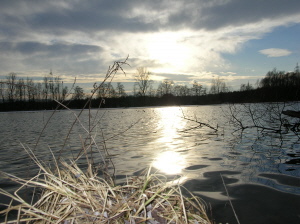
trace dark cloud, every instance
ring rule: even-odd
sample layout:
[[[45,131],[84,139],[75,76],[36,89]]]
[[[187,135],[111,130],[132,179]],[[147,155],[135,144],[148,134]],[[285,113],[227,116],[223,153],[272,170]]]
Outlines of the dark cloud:
[[[57,70],[64,71],[75,74],[82,73],[84,74],[89,73],[95,73],[107,68],[101,67],[101,54],[102,50],[101,46],[78,44],[58,43],[48,44],[37,42],[10,42],[0,42],[0,67],[5,70],[17,69],[17,71],[21,69],[26,69],[41,70],[49,69],[53,68]]]
[[[226,26],[234,26],[253,23],[267,19],[278,19],[283,18],[287,16],[298,15],[300,8],[300,0],[291,0],[287,1],[281,0],[250,0],[232,0],[228,2],[228,3],[211,7],[202,8],[196,21],[194,25],[199,28],[204,26],[204,28],[209,29],[215,29]]]
[[[72,56],[71,54],[70,56],[57,58],[44,56],[38,56],[26,57],[20,62],[24,65],[29,66],[32,70],[36,70],[43,71],[52,69],[61,73],[68,74],[74,76],[90,74],[95,74],[106,70],[107,66],[103,65],[101,62],[101,58],[79,57],[76,55]]]
[[[124,18],[120,15],[108,14],[95,11],[73,11],[67,14],[55,14],[50,12],[48,13],[37,14],[31,17],[29,21],[31,28],[48,32],[53,30],[56,33],[64,33],[70,31],[92,32],[101,31],[117,31],[121,32],[125,31],[132,32],[140,31],[144,32],[148,30],[153,30],[153,26],[150,24],[146,24],[142,22],[139,18]]]
[[[247,24],[267,19],[282,18],[280,17],[291,16],[298,13],[300,9],[300,0],[250,0],[212,1],[196,0],[182,1],[170,1],[164,0],[146,1],[132,0],[128,1],[122,0],[112,0],[108,1],[104,0],[78,1],[39,1],[35,0],[21,1],[12,1],[2,0],[0,4],[1,19],[0,26],[0,30],[6,30],[5,33],[14,34],[17,28],[21,33],[27,29],[32,31],[59,34],[67,33],[71,31],[78,31],[86,33],[91,33],[99,31],[134,32],[146,32],[157,31],[161,29],[168,30],[173,30],[183,27],[197,29],[206,29],[210,30],[228,26],[233,26]],[[162,22],[160,16],[165,15],[165,22]]]
[[[93,45],[73,44],[62,44],[64,43],[45,44],[43,43],[30,41],[26,42],[20,42],[16,43],[12,42],[5,41],[7,42],[0,42],[0,49],[2,53],[19,53],[25,55],[32,55],[37,54],[37,55],[41,54],[54,57],[57,56],[61,57],[62,56],[75,55],[79,55],[91,53],[98,53],[102,51],[102,47]]]
[[[219,1],[218,3],[215,1],[210,1],[210,4],[204,1],[186,1],[191,4],[185,4],[182,9],[169,15],[169,27],[177,27],[175,28],[187,27],[195,29],[201,29],[212,30],[232,26],[241,26],[261,21],[265,19],[270,19],[270,20],[283,18],[285,17],[299,14],[300,6],[300,1],[296,0],[285,1],[281,0],[233,0],[229,1]]]
[[[66,1],[67,5],[63,5],[60,1],[53,1],[46,3],[42,1],[13,2],[10,4],[6,1],[0,3],[2,16],[1,17],[1,26],[5,27],[7,24],[11,24],[12,29],[23,28],[25,25],[28,29],[48,33],[62,34],[71,31],[89,32],[102,31],[132,31],[130,32],[152,30],[154,29],[153,24],[144,23],[142,18],[138,16],[130,18],[130,11],[140,4],[135,4],[135,1],[122,1],[118,0],[104,1]],[[31,5],[33,10],[30,11]]]

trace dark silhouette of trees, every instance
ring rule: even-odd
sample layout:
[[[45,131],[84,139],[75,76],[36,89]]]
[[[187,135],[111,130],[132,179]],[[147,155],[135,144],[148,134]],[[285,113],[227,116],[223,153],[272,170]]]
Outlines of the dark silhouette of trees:
[[[114,88],[111,83],[105,83],[99,87],[97,93],[97,98],[109,98],[116,97],[116,92]]]
[[[117,84],[116,91],[116,96],[119,97],[125,97],[127,95],[125,91],[124,85],[122,83],[118,82]]]
[[[260,87],[263,88],[278,88],[278,87],[282,88],[289,87],[287,88],[294,87],[299,87],[300,83],[300,73],[298,63],[294,70],[294,72],[290,72],[286,73],[283,71],[279,71],[275,68],[267,73],[265,78],[263,78],[260,82]]]
[[[63,86],[63,81],[58,77],[60,76],[55,76],[51,73],[43,78],[43,82],[36,82],[31,78],[27,77],[26,79],[22,78],[18,78],[15,73],[9,73],[4,80],[0,81],[0,96],[2,100],[2,103],[7,102],[26,101],[35,102],[36,100],[43,101],[53,100],[57,100],[61,101],[65,98],[68,91],[67,86]]]
[[[123,84],[119,82],[114,88],[112,82],[103,83],[95,89],[95,93],[91,106],[95,105],[99,105],[99,100],[105,99],[105,103],[104,107],[117,107],[179,105],[198,105],[228,103],[240,103],[300,101],[300,70],[298,64],[292,72],[285,72],[274,69],[268,72],[265,77],[257,82],[258,84],[255,89],[249,82],[241,85],[239,91],[229,91],[226,83],[220,77],[214,78],[208,95],[206,89],[201,83],[194,81],[191,87],[184,85],[176,85],[173,80],[165,79],[154,90],[150,76],[151,73],[144,68],[138,68],[134,85],[136,90],[133,95],[127,95]],[[71,108],[79,107],[84,104],[85,97],[89,97],[89,94],[84,94],[83,88],[78,85],[70,90],[72,96],[68,97],[68,88],[59,76],[54,76],[51,71],[40,83],[30,78],[18,78],[15,73],[9,73],[4,80],[0,80],[0,110],[51,109],[57,107],[57,101],[67,100]],[[74,104],[70,101],[76,101]]]
[[[77,85],[74,89],[74,93],[72,97],[72,99],[77,100],[79,100],[84,99],[84,95],[85,96],[83,88],[82,88],[78,86]]]
[[[275,67],[273,70],[268,72],[266,75],[266,77],[261,80],[260,85],[263,89],[264,88],[281,87],[286,85],[288,80],[284,77],[287,75],[283,72],[285,71],[278,71]]]
[[[137,71],[134,77],[135,81],[134,86],[134,91],[135,95],[141,96],[145,96],[148,94],[148,90],[149,90],[151,86],[153,81],[150,79],[151,73],[144,67],[141,67],[137,68]]]
[[[254,89],[252,85],[250,83],[249,85],[249,81],[247,84],[241,84],[240,89],[241,93],[243,91],[249,91]]]
[[[195,96],[205,95],[206,94],[206,90],[201,84],[196,81],[194,81],[193,84],[191,91],[192,91],[192,95]]]
[[[5,100],[5,94],[4,96],[5,92],[5,84],[3,81],[2,83],[0,79],[0,94],[2,101],[3,104]]]
[[[191,89],[187,87],[189,86],[184,85],[177,85],[172,88],[173,89],[172,94],[176,96],[190,96],[191,94]]]
[[[259,87],[257,90],[261,92],[262,96],[264,97],[266,101],[270,100],[271,101],[283,101],[287,99],[292,100],[299,100],[300,74],[298,63],[293,72],[289,72],[279,71],[277,69],[273,69],[273,70],[268,72],[264,78],[259,82]]]
[[[9,102],[13,102],[14,100],[16,85],[16,75],[15,73],[11,73],[6,77],[7,81],[6,82],[7,86],[7,90],[8,100]]]
[[[37,91],[36,90],[33,80],[27,77],[26,82],[26,87],[27,97],[28,101],[35,101]]]
[[[47,101],[49,97],[50,90],[49,77],[47,76],[46,75],[43,79],[43,87],[44,87],[42,92],[43,96],[43,99]]]
[[[38,82],[38,83],[34,85],[36,90],[36,99],[39,100],[43,100],[42,95],[42,83]]]
[[[164,79],[159,85],[157,91],[157,96],[160,96],[172,94],[173,87],[174,83],[174,81],[169,79]]]
[[[20,78],[18,81],[17,85],[16,86],[16,99],[20,101],[24,101],[25,100],[26,92],[26,88],[25,83],[23,78]]]
[[[228,92],[228,88],[224,80],[219,77],[212,79],[211,83],[210,94],[218,94]]]

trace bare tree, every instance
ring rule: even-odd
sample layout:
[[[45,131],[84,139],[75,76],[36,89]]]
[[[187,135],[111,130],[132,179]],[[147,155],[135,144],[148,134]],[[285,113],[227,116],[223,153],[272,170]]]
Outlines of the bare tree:
[[[36,95],[36,91],[35,86],[33,80],[28,77],[27,77],[26,81],[26,85],[27,99],[30,101],[34,101],[36,96],[34,95]]]
[[[249,91],[254,89],[252,85],[250,83],[249,85],[249,81],[247,84],[241,84],[240,89],[240,91]]]
[[[174,84],[174,81],[169,79],[164,79],[160,84],[157,91],[161,97],[162,96],[167,94],[171,94],[172,92],[172,88]]]
[[[219,77],[218,77],[214,79],[212,79],[210,91],[211,94],[218,94],[224,92],[228,92],[228,88],[224,80]]]
[[[36,92],[36,99],[38,100],[42,100],[42,83],[38,82],[39,83],[35,84]]]
[[[186,96],[190,95],[190,89],[185,85],[177,85],[173,87],[172,92],[175,96]]]
[[[115,97],[116,95],[116,90],[115,92],[113,85],[112,87],[111,83],[104,83],[104,84],[99,87],[98,86],[97,97],[100,98],[108,98]]]
[[[49,80],[48,78],[50,93],[51,95],[51,99],[54,100],[55,98],[55,90],[54,83],[54,79],[52,71],[52,69],[49,74]]]
[[[136,94],[142,96],[146,96],[152,84],[152,80],[150,78],[151,73],[144,67],[141,67],[137,68],[137,71],[134,77],[135,81],[134,88]]]
[[[8,89],[7,93],[8,95],[8,99],[9,101],[13,101],[14,99],[16,87],[16,75],[15,73],[11,73],[6,77],[7,81],[7,85]]]
[[[177,85],[173,88],[173,94],[176,96],[181,96],[181,87],[183,86]]]
[[[20,101],[26,100],[25,99],[25,94],[26,96],[25,89],[26,89],[25,86],[24,79],[22,78],[20,78],[17,83],[16,90],[16,98]]]
[[[64,99],[67,97],[68,91],[68,86],[64,86],[62,90],[62,100],[66,100]]]
[[[161,84],[160,83],[156,91],[156,95],[157,97],[161,97],[163,94],[163,89]]]
[[[198,96],[203,95],[203,88],[201,84],[196,81],[194,81],[193,84],[192,89],[192,93],[194,96]]]
[[[45,76],[43,80],[43,99],[47,101],[49,97],[48,96],[50,91],[49,88],[49,77],[47,76]]]
[[[54,77],[54,85],[55,99],[57,100],[61,100],[62,96],[63,82],[62,82],[60,77],[59,76],[55,76],[57,77]]]
[[[5,100],[5,85],[6,83],[0,80],[0,93],[2,100],[3,103]]]
[[[84,95],[84,91],[83,88],[82,88],[78,86],[77,85],[74,89],[74,93],[72,99],[77,100],[83,99],[85,94]]]
[[[117,83],[116,92],[116,96],[118,97],[122,97],[126,96],[124,85],[119,82]]]

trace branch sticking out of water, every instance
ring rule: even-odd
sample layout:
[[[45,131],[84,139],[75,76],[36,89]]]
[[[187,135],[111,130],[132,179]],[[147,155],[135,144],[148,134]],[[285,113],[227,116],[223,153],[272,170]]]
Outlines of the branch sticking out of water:
[[[183,118],[186,120],[195,122],[199,124],[198,126],[192,128],[186,129],[182,132],[184,132],[194,129],[203,127],[204,126],[209,128],[215,131],[216,133],[218,130],[218,124],[217,127],[214,127],[209,124],[202,122],[198,121],[196,116],[195,115],[195,119],[193,119],[186,117],[181,107],[179,108],[181,109],[183,116]]]
[[[246,129],[252,129],[256,128],[258,130],[262,133],[277,133],[281,135],[286,134],[291,131],[299,137],[299,119],[300,113],[294,110],[286,110],[289,108],[298,107],[298,103],[284,103],[274,103],[252,104],[233,104],[228,106],[228,110],[227,115],[229,123],[233,125],[236,128],[234,132],[239,131],[243,131]]]

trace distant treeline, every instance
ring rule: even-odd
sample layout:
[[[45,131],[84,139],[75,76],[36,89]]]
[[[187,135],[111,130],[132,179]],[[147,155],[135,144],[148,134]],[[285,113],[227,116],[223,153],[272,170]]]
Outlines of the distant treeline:
[[[274,69],[268,72],[265,77],[258,82],[256,88],[249,84],[242,84],[239,91],[229,91],[224,80],[217,78],[212,80],[211,86],[209,91],[198,82],[194,82],[191,89],[184,85],[174,85],[173,80],[163,80],[156,90],[153,90],[149,72],[143,68],[139,68],[135,77],[134,93],[131,96],[126,94],[122,83],[117,83],[117,87],[113,87],[111,83],[106,83],[97,88],[97,92],[88,106],[92,108],[98,108],[101,102],[101,107],[105,108],[118,107],[162,106],[175,105],[201,105],[227,103],[265,102],[288,101],[300,101],[300,75],[299,66],[297,65],[293,72],[285,72]],[[0,111],[29,110],[38,110],[63,109],[56,101],[62,102],[68,107],[73,109],[78,108],[83,108],[86,102],[88,96],[81,87],[77,86],[72,89],[72,94],[70,94],[68,88],[59,77],[52,76],[52,73],[44,77],[43,82],[36,83],[31,79],[17,79],[16,74],[10,73],[5,80],[0,80]]]

